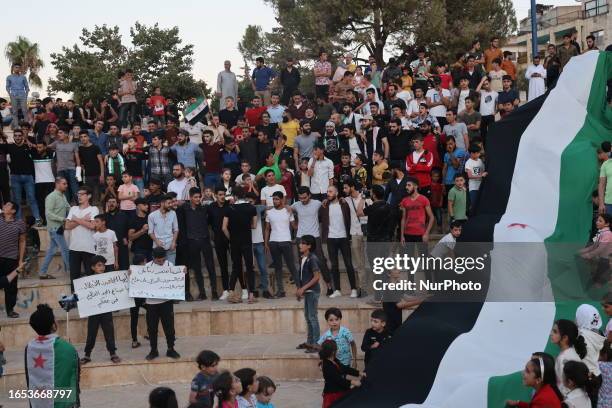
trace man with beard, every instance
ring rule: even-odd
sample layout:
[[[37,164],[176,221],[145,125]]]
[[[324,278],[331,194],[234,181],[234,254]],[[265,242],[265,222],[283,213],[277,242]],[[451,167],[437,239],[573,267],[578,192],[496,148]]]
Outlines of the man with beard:
[[[156,134],[152,137],[151,144],[148,149],[150,179],[157,179],[162,181],[165,186],[172,178],[170,163],[170,149],[162,144],[162,137]]]
[[[197,158],[201,155],[202,151],[196,143],[190,142],[189,138],[189,134],[185,129],[181,129],[178,134],[177,139],[177,143],[170,147],[170,151],[174,153],[176,157],[177,162],[182,164],[185,167],[189,167],[196,168]]]
[[[168,193],[173,192],[176,194],[178,200],[182,202],[188,199],[188,195],[189,187],[188,182],[184,175],[184,166],[180,163],[174,165],[172,171],[174,178],[168,185],[167,191]]]
[[[278,124],[274,123],[271,123],[271,118],[270,114],[266,111],[261,114],[261,121],[259,125],[255,127],[257,132],[263,131],[269,140],[276,140],[276,132],[278,128]]]
[[[384,158],[389,159],[389,145],[386,136],[378,126],[374,126],[373,116],[369,115],[364,115],[361,120],[361,132],[357,131],[364,142],[365,149],[364,153],[368,161],[368,165],[372,163],[372,158],[375,151],[379,150],[384,152]]]
[[[180,206],[177,212],[179,223],[179,230],[185,230],[186,245],[188,253],[187,264],[188,268],[194,272],[199,291],[198,300],[203,300],[207,299],[204,283],[204,279],[201,264],[201,257],[203,256],[208,272],[211,287],[212,299],[214,300],[218,299],[216,285],[216,276],[214,267],[212,247],[210,242],[208,226],[209,226],[209,216],[207,208],[201,205],[202,194],[198,187],[192,187],[189,191],[189,201]],[[185,283],[186,297],[187,302],[194,299],[190,292],[189,276],[187,274]]]
[[[305,111],[309,106],[303,99],[302,95],[299,91],[295,91],[292,98],[292,103],[287,107],[287,111],[289,111],[292,117],[297,120],[302,120],[305,116]]]
[[[390,156],[389,163],[392,168],[403,165],[407,156],[412,148],[412,132],[407,131],[402,129],[401,120],[397,118],[390,120],[388,133],[386,139],[389,146],[389,154]]]
[[[434,218],[428,198],[418,193],[419,185],[418,180],[410,178],[406,184],[406,189],[407,195],[400,204],[402,215],[400,227],[400,243],[416,243],[408,247],[408,256],[415,256],[415,248],[417,256],[427,253],[427,243],[429,240],[429,234],[434,223]],[[426,271],[426,275],[430,275],[431,271]]]
[[[286,106],[289,102],[289,100],[293,94],[298,88],[301,80],[301,76],[299,70],[293,66],[294,62],[293,58],[289,57],[286,61],[286,67],[281,71],[280,76],[280,81],[283,87],[281,103]]]
[[[334,178],[334,163],[328,158],[326,156],[322,147],[316,144],[313,151],[313,156],[308,163],[308,174],[311,182],[310,189],[314,198],[320,201],[323,200],[327,192],[329,186],[333,184]]]
[[[312,131],[319,134],[323,134],[326,120],[322,119],[318,114],[315,114],[314,108],[309,107],[305,110],[305,114],[303,122],[310,122]]]
[[[351,288],[351,298],[359,297],[355,277],[355,272],[352,262],[350,240],[350,234],[351,218],[349,205],[344,199],[340,200],[338,196],[338,190],[335,185],[330,185],[327,190],[327,198],[323,203],[319,211],[321,222],[321,231],[322,239],[327,241],[328,254],[331,261],[331,274],[335,291],[328,297],[333,298],[342,296],[341,292],[339,271],[338,252],[341,253],[348,277]]]
[[[294,142],[294,150],[293,154],[294,162],[298,163],[304,158],[311,158],[314,146],[321,134],[312,131],[311,123],[304,119],[301,123],[301,127],[302,131],[300,135],[297,136]]]
[[[106,156],[109,152],[110,146],[114,145],[119,146],[123,146],[123,138],[119,131],[118,124],[111,124],[109,128],[109,133],[104,133],[100,134],[98,141],[98,145],[103,156]]]
[[[253,264],[252,237],[251,230],[255,229],[257,224],[257,211],[254,205],[253,205],[245,199],[246,195],[244,189],[240,186],[235,186],[232,191],[235,201],[228,209],[223,219],[222,230],[226,237],[230,242],[232,262],[232,273],[230,279],[230,290],[233,291],[238,280],[242,289],[241,300],[248,300],[248,303],[253,303],[255,297],[260,297],[255,288],[255,278]],[[246,268],[246,277],[243,273],[243,260]]]
[[[128,232],[129,226],[129,218],[127,214],[119,209],[117,198],[111,196],[107,199],[106,208],[106,225],[108,229],[114,231],[117,239],[116,243],[118,250],[118,262],[120,270],[125,270],[129,268]]]
[[[161,248],[167,251],[167,259],[173,263],[176,259],[176,250],[178,235],[178,223],[175,212],[172,208],[173,202],[173,198],[169,195],[165,195],[160,203],[159,209],[150,213],[148,217],[149,234],[153,242],[153,248]]]
[[[428,151],[432,153],[433,157],[433,167],[440,169],[442,168],[442,163],[440,159],[439,148],[439,138],[436,134],[432,132],[432,127],[431,123],[427,119],[419,125],[418,132],[422,135],[423,139],[423,148]]]
[[[343,136],[340,141],[340,146],[343,154],[349,154],[351,159],[350,165],[355,165],[355,159],[358,154],[364,154],[365,149],[362,137],[357,137],[355,133],[355,128],[351,125],[343,125],[341,128],[341,135]]]
[[[215,188],[215,201],[207,207],[209,220],[213,234],[214,245],[215,251],[220,268],[223,292],[218,300],[226,300],[229,295],[228,252],[229,250],[229,242],[222,229],[223,224],[223,220],[228,210],[228,206],[225,199],[226,193],[226,189],[220,185]]]
[[[336,131],[336,127],[333,121],[327,121],[325,127],[325,132],[322,138],[322,144],[325,155],[335,165],[340,163],[340,138]]]
[[[361,129],[361,124],[362,114],[354,113],[352,105],[349,103],[343,103],[342,106],[342,124],[347,125],[345,124],[350,124],[355,128],[357,133],[360,133]]]

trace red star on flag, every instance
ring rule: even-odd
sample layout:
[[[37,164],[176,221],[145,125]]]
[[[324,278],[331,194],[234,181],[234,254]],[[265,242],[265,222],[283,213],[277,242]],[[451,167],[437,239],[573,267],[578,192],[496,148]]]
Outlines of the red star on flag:
[[[34,368],[44,368],[44,364],[47,360],[48,359],[44,359],[41,353],[39,353],[39,356],[33,359],[34,361]]]

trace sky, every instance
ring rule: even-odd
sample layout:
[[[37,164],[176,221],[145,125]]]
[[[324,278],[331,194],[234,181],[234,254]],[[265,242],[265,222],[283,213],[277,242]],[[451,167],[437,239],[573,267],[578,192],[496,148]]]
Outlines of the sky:
[[[50,53],[61,51],[62,46],[71,46],[78,42],[83,27],[92,28],[96,25],[118,25],[124,37],[129,37],[129,28],[136,21],[148,25],[158,22],[163,28],[178,25],[184,42],[194,44],[194,63],[193,70],[195,78],[205,80],[210,87],[216,87],[216,74],[223,69],[223,60],[230,59],[233,64],[233,71],[238,73],[243,65],[237,46],[248,24],[260,25],[266,31],[275,25],[273,10],[261,0],[213,1],[183,0],[172,3],[160,0],[136,1],[103,0],[103,7],[93,7],[95,3],[55,0],[52,7],[40,8],[39,2],[32,0],[10,1],[4,8],[7,15],[28,17],[3,19],[2,28],[3,35],[0,41],[0,79],[9,74],[10,66],[3,54],[7,43],[22,35],[39,44],[42,58],[46,65],[40,72],[43,83],[43,89],[32,89],[46,95],[47,78],[56,76],[51,64]],[[518,20],[526,17],[530,6],[530,0],[513,0]],[[558,5],[578,5],[574,0],[550,0],[543,3]],[[0,95],[6,94],[3,86]]]

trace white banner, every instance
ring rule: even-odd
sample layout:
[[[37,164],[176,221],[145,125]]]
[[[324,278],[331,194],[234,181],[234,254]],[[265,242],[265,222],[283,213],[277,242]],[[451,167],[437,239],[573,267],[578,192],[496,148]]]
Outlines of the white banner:
[[[130,265],[131,273],[129,287],[129,296],[134,297],[173,300],[185,300],[185,266],[162,266],[154,264],[152,265]]]
[[[79,314],[81,318],[108,312],[127,309],[135,306],[134,300],[129,295],[129,278],[128,271],[123,270],[98,274],[73,280],[75,291],[79,299],[77,303]]]

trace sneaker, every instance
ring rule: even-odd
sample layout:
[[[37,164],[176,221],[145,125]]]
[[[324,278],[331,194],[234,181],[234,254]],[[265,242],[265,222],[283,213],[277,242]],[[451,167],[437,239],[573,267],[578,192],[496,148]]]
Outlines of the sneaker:
[[[203,290],[199,295],[197,299],[198,300],[207,300],[207,297],[205,292]]]
[[[186,294],[185,299],[188,302],[193,302],[194,300],[191,294]]]
[[[144,358],[148,361],[150,361],[159,357],[159,355],[158,351],[152,351]]]
[[[253,292],[253,296],[254,298],[258,298],[260,297],[259,293],[260,292],[256,290],[256,291]]]
[[[330,287],[327,288],[326,296],[328,296],[328,297],[332,295],[333,291],[334,290]]]
[[[166,355],[167,357],[175,359],[179,359],[180,358],[180,354],[173,349],[168,349]]]
[[[19,316],[19,314],[18,313],[13,311],[9,311],[8,313],[7,311],[7,317],[10,318],[18,318]]]
[[[262,296],[264,297],[262,298],[269,299],[274,299],[274,297],[267,289],[266,291],[264,291]]]
[[[286,297],[286,293],[284,291],[282,292],[277,292],[274,297],[277,298],[282,298]]]
[[[351,291],[350,298],[357,298],[358,296],[358,291],[356,289],[352,289]]]
[[[214,301],[219,300],[219,297],[216,291],[212,291],[211,297],[211,301],[212,300]]]
[[[329,294],[329,298],[334,298],[341,297],[342,295],[340,291],[339,290],[335,290],[330,296]]]
[[[224,290],[222,294],[219,298],[219,300],[227,300],[227,299],[229,295],[229,291],[225,290]]]
[[[244,289],[242,289],[241,299],[243,300],[247,300],[249,297],[249,295],[248,290]]]

